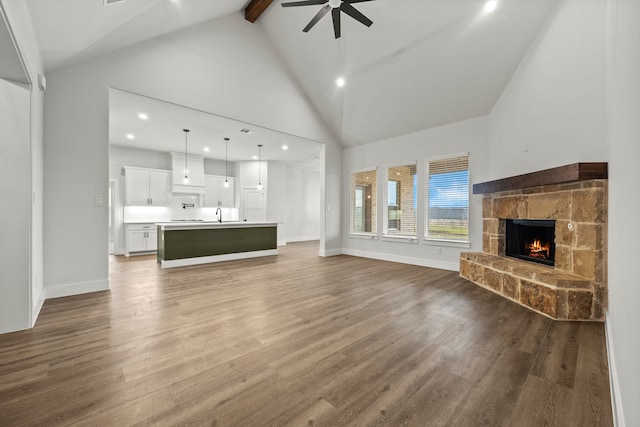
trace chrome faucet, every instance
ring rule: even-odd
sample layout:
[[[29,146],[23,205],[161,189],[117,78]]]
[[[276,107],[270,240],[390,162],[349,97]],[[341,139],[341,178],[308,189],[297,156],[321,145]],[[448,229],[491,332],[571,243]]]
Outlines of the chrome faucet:
[[[219,206],[216,210],[216,218],[219,223],[222,223],[222,211],[220,207]],[[219,217],[218,215],[219,213]]]

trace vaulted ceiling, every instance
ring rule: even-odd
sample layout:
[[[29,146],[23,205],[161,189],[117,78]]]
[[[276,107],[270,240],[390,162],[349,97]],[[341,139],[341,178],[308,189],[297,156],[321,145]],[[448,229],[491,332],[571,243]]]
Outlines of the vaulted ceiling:
[[[549,15],[560,0],[499,0],[493,13],[484,12],[485,0],[380,0],[356,3],[356,7],[375,23],[369,28],[343,14],[341,39],[335,39],[330,15],[325,16],[308,34],[301,31],[322,6],[282,8],[279,0],[275,0],[255,24],[263,28],[325,122],[345,147],[377,141],[490,113],[503,90]],[[214,20],[232,13],[242,13],[249,0],[127,0],[107,6],[100,0],[27,0],[47,70],[56,68],[200,23]],[[345,79],[346,85],[339,89],[334,82],[339,76]]]

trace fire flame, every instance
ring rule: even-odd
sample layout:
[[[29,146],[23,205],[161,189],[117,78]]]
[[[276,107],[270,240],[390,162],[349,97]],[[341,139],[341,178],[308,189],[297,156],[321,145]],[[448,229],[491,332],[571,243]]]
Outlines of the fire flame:
[[[550,244],[542,244],[541,241],[536,239],[528,245],[529,255],[531,257],[544,259],[548,259],[550,255]]]

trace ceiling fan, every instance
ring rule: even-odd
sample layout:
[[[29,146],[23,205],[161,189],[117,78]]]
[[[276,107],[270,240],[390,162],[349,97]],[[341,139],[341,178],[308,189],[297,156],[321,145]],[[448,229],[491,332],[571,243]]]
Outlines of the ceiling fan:
[[[316,23],[330,11],[332,12],[333,23],[335,38],[337,39],[341,37],[341,30],[340,13],[341,11],[345,13],[368,27],[372,26],[372,21],[351,5],[354,3],[366,2],[375,0],[304,0],[285,3],[281,3],[283,7],[307,6],[325,4],[302,31],[308,32]]]

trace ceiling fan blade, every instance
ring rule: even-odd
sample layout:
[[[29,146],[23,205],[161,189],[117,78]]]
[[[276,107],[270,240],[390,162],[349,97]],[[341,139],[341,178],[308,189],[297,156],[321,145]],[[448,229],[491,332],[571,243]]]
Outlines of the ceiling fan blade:
[[[348,15],[360,22],[369,28],[372,24],[374,22],[372,21],[348,3],[341,3],[340,9]]]
[[[316,25],[317,22],[329,12],[332,8],[329,4],[324,5],[321,9],[303,30],[303,32],[308,32],[312,27]]]
[[[374,1],[376,0],[343,0],[344,3],[350,3],[348,4],[364,2]]]
[[[340,9],[338,8],[333,8],[332,11],[333,24],[335,37],[337,39],[341,37],[341,28],[340,13]]]
[[[284,3],[280,4],[284,7],[306,6],[311,5],[320,5],[328,2],[328,0],[302,0],[304,1],[299,1]]]

